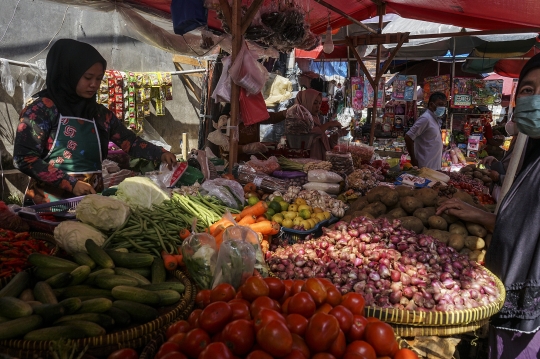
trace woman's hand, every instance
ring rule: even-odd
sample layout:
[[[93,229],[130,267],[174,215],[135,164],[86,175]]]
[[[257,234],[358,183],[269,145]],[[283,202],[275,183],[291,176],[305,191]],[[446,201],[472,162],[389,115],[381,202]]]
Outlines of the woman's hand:
[[[493,231],[495,225],[496,217],[494,214],[486,212],[478,208],[472,206],[456,198],[452,198],[442,203],[437,209],[436,215],[440,215],[443,213],[457,217],[462,220],[469,222],[480,224],[486,227],[490,232]]]
[[[95,194],[96,192],[94,188],[89,184],[85,182],[81,181],[77,181],[77,182],[75,186],[72,191],[73,195],[79,196],[91,194]]]
[[[166,151],[168,152],[164,152],[161,157],[161,161],[167,164],[169,170],[172,170],[173,167],[176,166],[177,162],[176,156],[170,152]]]
[[[482,159],[481,163],[485,165],[492,166],[493,161],[494,162],[498,162],[498,161],[495,157],[491,156],[488,156],[483,159]]]
[[[341,128],[342,126],[340,122],[338,121],[331,121],[326,123],[320,126],[324,131],[328,130],[328,129],[333,127],[337,127]]]

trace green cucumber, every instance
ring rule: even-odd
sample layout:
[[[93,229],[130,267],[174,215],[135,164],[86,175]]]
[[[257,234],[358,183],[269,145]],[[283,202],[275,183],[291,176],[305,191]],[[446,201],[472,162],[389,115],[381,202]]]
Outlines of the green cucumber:
[[[125,253],[119,252],[112,250],[106,250],[106,252],[114,262],[115,265],[121,267],[130,269],[134,268],[145,267],[151,266],[154,261],[154,256],[149,254],[135,253]]]
[[[81,308],[77,311],[77,314],[82,313],[102,313],[108,311],[112,306],[112,301],[108,299],[104,298],[97,298],[93,299],[90,299],[82,302]]]
[[[84,283],[90,285],[94,285],[95,283],[95,279],[98,277],[96,276],[105,275],[114,275],[115,273],[114,269],[106,268],[105,269],[101,269],[91,272],[88,277]]]
[[[133,278],[137,280],[140,286],[141,285],[147,285],[152,283],[147,279],[141,275],[127,268],[115,267],[114,270],[115,274],[120,275],[128,276]]]
[[[69,273],[60,273],[58,274],[53,276],[44,281],[46,282],[45,283],[49,284],[51,288],[62,288],[69,285],[71,283],[72,279],[72,275]]]
[[[158,311],[155,309],[147,305],[127,300],[116,300],[113,304],[113,308],[117,308],[126,311],[130,316],[133,321],[140,323],[145,323],[149,322],[158,318]]]
[[[45,304],[55,304],[59,303],[51,287],[45,282],[42,281],[35,284],[34,291],[33,291],[35,299]]]
[[[126,286],[115,286],[111,292],[113,297],[118,300],[128,300],[136,302],[143,304],[153,305],[155,306],[159,305],[161,300],[159,295],[155,292],[149,291],[141,288]]]
[[[114,301],[114,299],[111,294],[106,296],[100,295],[102,296],[94,295],[91,295],[87,296],[80,296],[78,297],[82,302],[94,299],[107,299],[113,301]]]
[[[33,309],[36,305],[37,306],[44,304],[38,301],[28,301],[25,303],[28,303]]]
[[[27,288],[30,282],[31,275],[27,272],[23,271],[15,275],[16,276],[0,290],[0,297],[17,297],[21,294],[23,290]]]
[[[92,296],[111,297],[111,291],[109,290],[94,288],[87,285],[78,285],[76,286],[67,287],[63,289],[62,297],[65,298],[79,297],[88,296]]]
[[[73,270],[69,268],[53,268],[37,267],[34,273],[34,276],[40,280],[45,280],[50,278],[51,277],[60,273],[69,273]]]
[[[97,324],[93,322],[80,320],[73,320],[66,323],[61,323],[64,324],[68,324],[69,326],[73,326],[83,330],[85,333],[85,337],[90,337],[101,336],[106,334],[106,330],[104,328]]]
[[[141,288],[152,291],[169,290],[174,290],[181,294],[182,293],[184,292],[185,288],[184,284],[180,282],[164,282],[160,283],[154,284],[140,286],[140,289]]]
[[[46,255],[39,253],[32,253],[28,256],[27,260],[29,263],[37,267],[52,268],[63,268],[71,270],[75,269],[79,265],[71,261],[57,257]]]
[[[83,252],[77,252],[72,255],[73,258],[75,262],[81,266],[85,265],[93,269],[97,266],[95,262],[87,253]]]
[[[12,319],[14,319],[29,316],[33,313],[32,307],[28,303],[17,298],[11,297],[2,297],[0,300],[0,316],[6,317]]]
[[[96,264],[104,268],[114,268],[115,264],[109,255],[99,246],[92,240],[88,239],[85,243],[85,247],[87,250],[89,256],[94,260]]]
[[[99,288],[106,289],[113,289],[114,287],[121,286],[135,287],[140,283],[134,278],[129,276],[117,275],[103,275],[97,277],[95,283]]]
[[[87,279],[91,272],[91,268],[89,266],[85,265],[81,265],[70,273],[72,277],[72,279],[69,285],[72,286],[80,284],[87,280]]]
[[[79,310],[82,305],[82,300],[76,297],[72,297],[74,298],[69,298],[65,299],[58,303],[64,308],[64,310],[66,315],[69,315],[74,313],[78,310]]]
[[[28,289],[24,289],[18,297],[22,300],[25,301],[33,301],[35,300],[32,289],[26,288]]]
[[[105,314],[113,318],[115,325],[115,326],[122,327],[126,327],[131,324],[131,318],[129,314],[129,313],[124,310],[117,308],[113,306],[113,307],[108,310],[108,311],[103,314]]]
[[[44,304],[37,306],[33,307],[34,314],[41,315],[45,323],[53,323],[64,315],[65,311],[64,307],[60,304]]]
[[[100,313],[84,313],[80,314],[65,315],[53,323],[55,324],[64,323],[63,325],[69,325],[69,321],[75,320],[78,321],[80,320],[94,322],[105,328],[110,327],[114,324],[114,320],[110,316]]]
[[[166,270],[163,262],[160,258],[156,258],[153,262],[151,266],[151,280],[152,284],[163,283],[166,279]]]
[[[79,327],[67,325],[60,326],[44,328],[32,331],[28,333],[24,336],[24,340],[39,341],[50,341],[64,339],[77,339],[86,337],[86,334],[84,330],[79,328]]]
[[[30,316],[16,319],[5,322],[0,324],[0,340],[15,338],[20,337],[38,328],[42,325],[43,321],[42,317],[38,315],[32,315]]]
[[[142,276],[148,279],[152,278],[151,277],[151,268],[149,267],[143,267],[139,268],[130,268],[130,270],[141,275]]]
[[[176,303],[180,300],[181,296],[177,291],[171,290],[162,290],[158,291],[154,291],[160,296],[160,305],[162,306],[166,306],[171,305]]]

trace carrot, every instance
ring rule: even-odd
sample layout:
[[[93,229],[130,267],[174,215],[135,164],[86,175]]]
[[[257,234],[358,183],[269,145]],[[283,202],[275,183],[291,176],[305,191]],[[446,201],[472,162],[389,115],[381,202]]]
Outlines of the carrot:
[[[225,230],[224,229],[218,232],[214,237],[216,242],[216,246],[219,251],[219,249],[223,241],[223,235]]]
[[[250,207],[247,207],[238,215],[242,218],[248,215],[253,215],[257,217],[262,215],[267,212],[268,206],[265,201],[259,201],[254,205]]]
[[[224,223],[219,225],[219,226],[215,228],[214,232],[211,232],[210,234],[215,237],[219,232],[223,231],[227,228],[234,225],[233,224],[232,222],[224,222]]]
[[[213,224],[209,227],[210,231],[210,233],[214,233],[217,227],[220,225],[227,223],[232,223],[229,219],[225,218],[222,218]]]
[[[255,216],[251,215],[247,215],[241,219],[238,223],[238,225],[246,226],[244,225],[246,225],[255,223],[257,218]]]
[[[176,269],[178,264],[176,258],[172,255],[164,251],[162,251],[161,254],[164,264],[164,265],[166,269],[171,271]]]
[[[181,230],[179,234],[180,238],[183,240],[190,236],[191,234],[191,232],[186,228],[185,228]]]
[[[268,221],[268,220],[264,215],[262,216],[257,217],[256,222]]]
[[[279,232],[280,228],[279,224],[277,222],[273,221],[265,221],[263,222],[259,222],[252,224],[248,225],[251,229],[264,235],[267,234],[272,234],[272,233],[276,234]]]
[[[180,251],[180,253],[172,256],[176,259],[176,261],[178,266],[180,267],[184,267],[185,265],[183,260],[183,256]]]

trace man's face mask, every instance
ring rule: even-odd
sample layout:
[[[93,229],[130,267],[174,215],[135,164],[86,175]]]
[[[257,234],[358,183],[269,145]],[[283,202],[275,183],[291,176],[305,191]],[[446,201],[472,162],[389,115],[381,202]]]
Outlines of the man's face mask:
[[[445,114],[446,110],[446,107],[442,106],[438,106],[435,111],[435,113],[437,117],[441,117]]]

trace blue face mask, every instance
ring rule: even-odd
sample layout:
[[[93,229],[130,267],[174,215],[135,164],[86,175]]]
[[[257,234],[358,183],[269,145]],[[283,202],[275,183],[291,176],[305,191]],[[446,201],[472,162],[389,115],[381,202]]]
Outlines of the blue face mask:
[[[540,138],[540,95],[533,95],[516,98],[516,107],[514,113],[513,122],[515,122],[519,131],[533,138]]]
[[[438,106],[435,111],[435,113],[437,117],[441,117],[445,114],[446,110],[446,107],[440,106]]]

